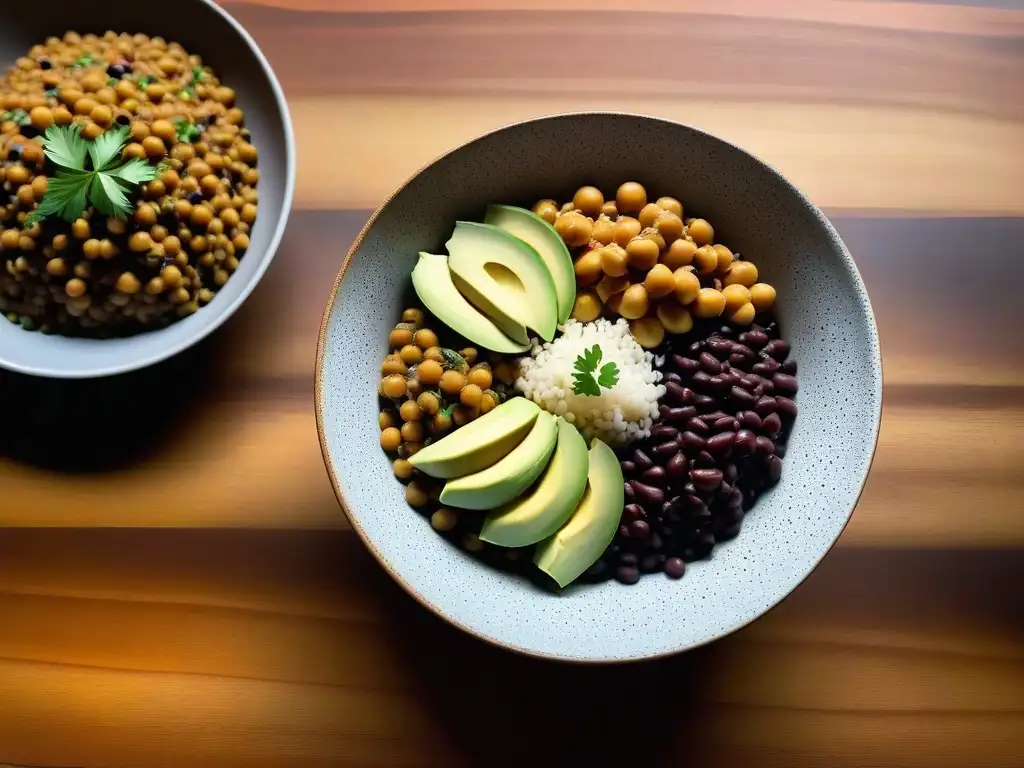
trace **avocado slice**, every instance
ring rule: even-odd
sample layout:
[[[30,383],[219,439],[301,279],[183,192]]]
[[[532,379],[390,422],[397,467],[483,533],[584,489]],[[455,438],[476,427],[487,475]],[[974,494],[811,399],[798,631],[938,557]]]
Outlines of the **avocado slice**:
[[[557,296],[557,321],[559,325],[564,324],[570,316],[576,297],[576,282],[573,263],[569,251],[561,237],[549,223],[527,209],[505,205],[490,205],[487,210],[484,222],[494,225],[522,240],[535,249],[551,273]]]
[[[537,416],[530,433],[520,444],[499,461],[488,468],[474,474],[460,477],[447,483],[438,498],[442,504],[466,509],[485,510],[502,505],[519,496],[534,483],[547,466],[556,442],[557,430],[555,417],[542,410]]]
[[[612,449],[596,438],[589,453],[588,487],[571,518],[558,532],[538,545],[534,557],[534,562],[540,570],[552,577],[562,588],[576,579],[600,557],[612,541],[619,525],[624,506],[624,493],[623,478],[619,462]]]
[[[446,247],[449,253],[449,265],[456,285],[468,300],[488,316],[504,333],[520,343],[527,343],[525,329],[530,328],[546,341],[551,341],[554,335],[557,317],[558,300],[551,274],[538,253],[523,241],[495,226],[473,222],[459,221]]]
[[[518,354],[530,348],[526,341],[520,343],[512,340],[484,315],[467,301],[454,285],[448,264],[448,256],[421,252],[417,263],[412,273],[412,281],[417,294],[427,309],[442,322],[478,346],[500,353]]]
[[[522,397],[515,397],[498,406],[491,411],[414,454],[409,460],[413,467],[435,478],[448,479],[476,473],[498,462],[520,444],[531,430],[541,410],[534,402]]]
[[[524,547],[545,539],[555,533],[566,521],[576,508],[586,488],[589,464],[586,442],[575,427],[562,419],[558,419],[558,438],[552,459],[542,477],[529,493],[491,512],[485,520],[479,537],[483,540],[503,547]]]

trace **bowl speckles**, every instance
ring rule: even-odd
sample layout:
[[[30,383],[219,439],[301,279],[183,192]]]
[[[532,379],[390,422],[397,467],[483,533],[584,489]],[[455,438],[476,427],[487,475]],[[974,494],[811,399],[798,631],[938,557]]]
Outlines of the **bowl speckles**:
[[[445,619],[480,638],[515,651],[568,661],[613,662],[650,658],[689,649],[728,634],[781,602],[813,569],[840,535],[861,493],[876,445],[881,409],[882,376],[877,331],[864,285],[846,248],[823,214],[772,168],[734,146],[693,128],[653,118],[616,114],[575,114],[549,117],[509,126],[456,149],[421,171],[379,209],[355,243],[340,272],[323,319],[316,370],[316,414],[324,457],[336,492],[357,533],[404,589]],[[524,580],[486,568],[432,532],[426,520],[408,508],[378,442],[376,384],[387,335],[401,311],[417,252],[441,248],[457,218],[480,218],[489,202],[529,204],[543,196],[566,200],[580,184],[595,184],[608,193],[624,180],[640,180],[652,194],[682,198],[688,213],[709,219],[724,242],[756,262],[765,280],[778,288],[777,315],[800,363],[800,412],[788,448],[782,479],[748,514],[739,538],[715,548],[712,558],[691,565],[681,582],[654,575],[629,588],[612,582],[576,585],[557,595],[542,592]]]
[[[37,43],[70,30],[101,35],[108,29],[162,36],[203,57],[238,94],[238,104],[246,113],[246,124],[260,153],[259,213],[251,234],[251,244],[237,271],[209,305],[194,314],[164,329],[125,338],[101,340],[52,336],[27,332],[0,317],[0,367],[28,374],[62,378],[86,378],[119,374],[155,364],[192,346],[221,326],[252,293],[269,266],[284,232],[292,202],[295,179],[295,150],[292,126],[283,92],[258,45],[234,19],[210,0],[182,0],[172,13],[155,14],[150,6],[127,0],[112,0],[96,6],[72,0],[50,0],[43,14],[31,2],[4,7],[4,20],[0,28],[0,64],[5,70]]]

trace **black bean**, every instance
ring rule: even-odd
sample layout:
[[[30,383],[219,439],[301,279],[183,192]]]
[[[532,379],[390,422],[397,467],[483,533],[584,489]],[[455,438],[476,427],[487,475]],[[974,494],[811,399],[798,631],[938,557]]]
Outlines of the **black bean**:
[[[694,486],[699,490],[710,491],[716,489],[723,479],[723,472],[718,469],[712,469],[697,469],[691,470],[690,475]]]
[[[682,450],[679,450],[669,459],[665,466],[666,471],[671,478],[676,478],[683,477],[686,473],[688,469],[688,464],[687,459]]]
[[[718,528],[714,531],[714,537],[716,542],[722,542],[730,540],[734,538],[739,534],[741,527],[741,523],[738,522],[733,524]]]
[[[774,397],[764,396],[759,399],[755,404],[755,411],[762,417],[775,412],[778,408],[777,402]]]
[[[619,555],[618,560],[621,565],[636,565],[638,562],[638,556],[631,552],[624,552]]]
[[[630,500],[635,497],[635,493],[632,486],[630,481],[626,481],[624,484],[624,496],[626,500]]]
[[[708,340],[706,348],[710,354],[715,356],[720,361],[725,361],[732,352],[733,342],[727,339],[713,337]]]
[[[679,579],[685,574],[685,563],[680,557],[671,557],[666,559],[664,566],[665,575],[673,579]]]
[[[620,467],[624,475],[628,475],[633,474],[636,470],[636,466],[634,462],[627,460],[620,462]]]
[[[701,418],[706,424],[712,424],[719,419],[728,415],[719,409],[702,415]]]
[[[723,472],[725,481],[731,484],[735,483],[738,477],[738,471],[737,467],[734,463],[730,462],[725,465]],[[735,443],[735,436],[734,441]]]
[[[678,373],[672,372],[663,373],[663,379],[668,382],[682,383],[682,380]]]
[[[643,481],[648,484],[659,487],[663,486],[667,480],[667,474],[665,469],[659,466],[655,466],[646,470],[642,476]]]
[[[775,441],[775,452],[778,457],[783,458],[785,457],[787,450],[787,445],[781,442]]]
[[[630,525],[630,533],[634,538],[645,539],[649,536],[651,530],[649,524],[643,520],[634,520]]]
[[[781,367],[775,360],[770,358],[766,358],[752,366],[752,372],[761,376],[769,376]]]
[[[653,553],[644,557],[640,562],[639,568],[642,573],[654,573],[659,571],[662,569],[665,559],[664,555]]]
[[[736,335],[736,330],[730,325],[726,324],[721,326],[717,332],[717,335],[728,339],[729,338]]]
[[[659,488],[634,481],[632,481],[635,493],[640,502],[645,505],[656,505],[660,506],[664,501],[664,492]]]
[[[666,419],[672,423],[677,424],[685,423],[689,419],[696,415],[698,411],[696,407],[691,405],[682,407],[670,409],[669,413]]]
[[[620,566],[616,569],[615,578],[621,583],[627,585],[632,585],[637,583],[640,578],[640,573],[637,567],[633,566]]]
[[[717,461],[711,454],[706,451],[701,451],[694,460],[694,466],[700,468],[712,468],[717,465]]]
[[[731,380],[728,380],[720,375],[716,375],[709,378],[708,386],[711,391],[718,392],[728,390],[731,385]]]
[[[751,409],[756,402],[756,398],[748,391],[738,386],[733,386],[730,391],[731,398],[738,408]]]
[[[795,394],[798,390],[798,380],[794,376],[784,373],[778,372],[773,375],[773,382],[777,391],[783,394]]]
[[[709,387],[710,375],[706,372],[702,370],[692,375],[691,382],[690,382],[695,389],[705,390]]]
[[[738,417],[741,424],[744,427],[751,430],[757,431],[761,429],[763,423],[761,418],[755,411],[749,410],[744,412]]]
[[[690,513],[698,513],[705,509],[706,509],[706,504],[701,498],[694,493],[690,493],[682,497],[682,500],[685,507]]]
[[[787,360],[782,364],[781,368],[782,372],[791,375],[796,375],[797,371],[797,361],[791,358]]]
[[[628,525],[623,523],[619,526],[617,535],[621,538],[629,538],[631,537]]]
[[[583,580],[593,583],[604,581],[611,577],[611,571],[606,561],[602,559],[595,562],[582,576]]]
[[[778,413],[771,413],[763,419],[763,427],[762,427],[766,434],[773,438],[777,437],[782,432],[782,424],[781,419]]]
[[[699,361],[703,370],[712,375],[716,375],[722,371],[722,364],[715,356],[705,351],[700,354]]]
[[[670,440],[652,447],[651,452],[662,461],[673,455],[679,450],[679,443],[675,440]]]
[[[644,452],[638,448],[633,451],[633,460],[637,468],[641,470],[645,470],[654,464],[653,460]]]
[[[728,362],[733,369],[744,369],[750,366],[750,359],[740,354],[733,353],[728,357]]]
[[[710,554],[715,544],[715,538],[711,531],[704,529],[697,533],[691,542],[690,547],[692,551],[692,559],[704,559]]]
[[[728,456],[732,451],[735,438],[735,433],[731,431],[720,432],[709,439],[707,443],[707,451],[713,455],[718,456]]]
[[[687,431],[682,434],[680,439],[684,450],[687,455],[696,455],[706,447],[706,440],[702,437],[691,431]]]
[[[643,518],[646,515],[643,509],[639,504],[633,503],[625,505],[623,512],[623,517],[629,521]]]
[[[658,408],[659,410],[659,417],[663,420],[668,419],[671,409],[668,405],[664,404],[660,404]]]
[[[775,388],[773,381],[769,378],[762,378],[760,389],[764,394],[769,395],[774,394]]]
[[[778,455],[772,455],[769,459],[767,465],[767,471],[769,483],[773,485],[778,482],[781,477],[783,463],[781,459]]]
[[[706,413],[711,411],[714,407],[716,403],[715,398],[705,395],[696,395],[694,398],[694,402],[699,412],[703,412]]]
[[[734,439],[734,451],[739,455],[748,455],[754,453],[756,446],[756,435],[748,429],[744,429],[737,432]]]
[[[679,431],[674,427],[667,425],[663,425],[659,424],[651,428],[650,433],[650,437],[654,440],[664,441],[665,440],[673,440],[679,435]]]
[[[739,355],[745,359],[750,360],[752,364],[758,360],[758,356],[756,352],[748,346],[742,343],[734,343],[732,347],[732,354]]]
[[[688,348],[689,351],[692,355],[697,356],[704,346],[705,343],[704,340],[698,340],[690,344]]]
[[[762,436],[757,436],[755,442],[757,452],[766,455],[771,455],[774,451],[774,444],[769,438]]]
[[[714,429],[718,431],[727,430],[733,430],[737,428],[733,426],[735,419],[730,416],[724,415],[714,420],[712,425]]]
[[[770,341],[768,336],[764,331],[758,330],[753,330],[745,332],[739,336],[739,341],[755,348],[760,348],[766,345]]]
[[[747,374],[741,377],[739,383],[742,388],[752,392],[761,384],[761,377],[753,373]]]
[[[742,510],[743,495],[739,488],[733,487],[727,502],[728,506]]]
[[[781,339],[774,339],[767,344],[762,350],[762,354],[770,357],[781,363],[785,360],[789,353],[790,349],[790,345],[785,341]]]
[[[685,429],[698,434],[707,434],[710,430],[706,422],[701,417],[695,417],[688,420],[685,426]]]
[[[694,373],[699,370],[700,366],[698,362],[677,354],[670,354],[668,361],[684,379],[690,376]]]
[[[663,541],[659,534],[655,530],[651,535],[648,542],[651,548],[655,550],[660,550],[663,546]]]
[[[776,398],[778,407],[778,411],[781,415],[790,419],[794,419],[797,414],[797,405],[791,398],[780,396]]]
[[[692,393],[685,387],[680,384],[673,382],[668,382],[665,384],[666,390],[666,396],[669,401],[677,405],[684,405],[688,399],[686,395],[689,391],[692,398]]]

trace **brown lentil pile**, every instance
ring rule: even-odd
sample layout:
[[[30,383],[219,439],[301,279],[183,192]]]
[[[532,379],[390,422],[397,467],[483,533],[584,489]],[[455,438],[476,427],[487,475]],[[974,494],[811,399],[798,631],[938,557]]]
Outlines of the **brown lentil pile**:
[[[595,186],[583,186],[562,206],[550,198],[536,202],[532,211],[553,225],[573,255],[578,292],[571,316],[583,323],[602,317],[629,319],[634,338],[646,349],[661,346],[666,336],[689,333],[696,319],[723,317],[738,326],[750,326],[757,314],[769,310],[776,298],[775,288],[759,281],[757,267],[715,240],[714,228],[703,218],[684,218],[683,204],[674,197],[662,197],[650,202],[645,188],[637,182],[625,182],[610,200]]]
[[[0,81],[0,182],[5,193],[0,202],[0,313],[28,330],[79,336],[120,336],[163,327],[209,303],[236,270],[249,245],[250,232],[257,215],[258,157],[234,94],[198,56],[163,38],[107,32],[101,36],[71,32],[33,47]],[[80,124],[82,137],[91,142],[116,125],[129,127],[131,137],[123,153],[125,158],[143,158],[163,169],[157,178],[139,187],[133,214],[126,220],[105,216],[88,207],[74,223],[52,217],[25,228],[25,220],[44,197],[53,168],[44,155],[40,139],[48,127]]]

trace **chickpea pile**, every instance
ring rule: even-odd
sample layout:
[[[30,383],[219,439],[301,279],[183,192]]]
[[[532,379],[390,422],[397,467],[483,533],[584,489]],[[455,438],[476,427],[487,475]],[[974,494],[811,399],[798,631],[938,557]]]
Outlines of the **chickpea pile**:
[[[168,325],[208,304],[236,270],[247,249],[257,210],[258,156],[231,88],[222,85],[213,71],[197,56],[161,38],[108,32],[101,36],[71,32],[33,47],[0,81],[0,180],[10,197],[0,210],[0,312],[29,331],[102,337],[126,335]],[[46,193],[48,168],[39,139],[50,125],[80,124],[83,138],[93,141],[113,126],[129,126],[131,135],[124,158],[143,158],[164,168],[158,177],[137,189],[134,213],[126,221],[107,217],[89,207],[73,224],[54,217],[25,228],[25,220]]]
[[[685,218],[682,203],[674,197],[661,197],[650,203],[643,185],[628,181],[619,187],[613,199],[606,199],[597,187],[583,186],[561,207],[552,199],[539,200],[533,208],[534,213],[551,223],[573,253],[578,290],[572,316],[580,322],[590,322],[603,315],[629,319],[634,338],[645,348],[659,347],[667,333],[682,334],[692,330],[694,318],[711,318],[724,315],[736,325],[749,326],[757,313],[770,309],[777,295],[773,286],[758,282],[758,268],[716,241],[712,224],[702,218]]]
[[[431,478],[424,476],[413,480],[414,469],[408,458],[432,441],[490,411],[511,395],[515,374],[511,365],[493,354],[489,362],[478,362],[479,351],[470,346],[457,351],[440,346],[438,335],[425,324],[424,311],[410,307],[402,312],[401,321],[389,333],[390,353],[383,359],[378,391],[382,404],[379,419],[381,447],[394,456],[393,470],[396,477],[407,483],[406,498],[411,507],[423,508],[436,498],[441,489]],[[454,510],[438,509],[430,519],[435,530],[446,531],[453,529],[458,519]]]

